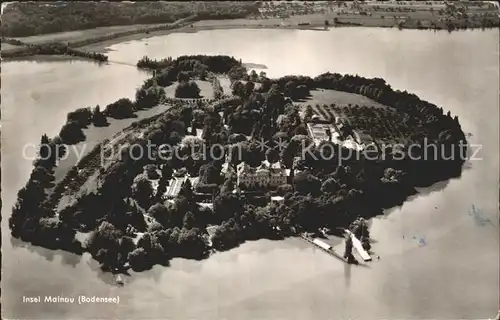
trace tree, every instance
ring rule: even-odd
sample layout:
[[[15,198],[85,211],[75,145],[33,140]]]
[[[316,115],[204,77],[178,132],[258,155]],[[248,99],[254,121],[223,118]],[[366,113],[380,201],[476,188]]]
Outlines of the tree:
[[[196,228],[187,229],[183,228],[179,233],[178,239],[179,253],[178,251],[179,256],[187,258],[199,258],[203,257],[207,248],[203,235],[200,229]]]
[[[153,234],[146,232],[142,236],[138,241],[137,246],[139,248],[143,248],[147,255],[147,262],[149,266],[162,261],[164,257],[164,249],[159,242],[157,236]]]
[[[169,182],[170,181],[162,176],[161,176],[159,180],[158,185],[156,192],[155,198],[155,202],[162,202],[166,199],[164,199],[164,195],[167,190],[167,189]]]
[[[141,247],[142,248],[137,248],[133,251],[128,254],[128,258],[131,268],[135,271],[142,271],[146,270],[151,267],[150,266],[150,265],[146,251]]]
[[[232,94],[243,98],[246,96],[246,90],[245,86],[241,81],[237,80],[232,85]]]
[[[157,166],[153,164],[150,164],[145,166],[145,171],[148,179],[154,180],[159,179],[160,176],[157,171]]]
[[[142,174],[135,178],[132,187],[132,193],[134,197],[142,208],[148,208],[151,202],[153,194],[153,190],[151,182],[147,178],[147,177]]]
[[[92,115],[90,108],[81,108],[67,114],[67,122],[74,122],[78,124],[82,128],[87,126],[91,123]]]
[[[293,99],[294,101],[296,98],[296,93],[295,91],[297,86],[295,82],[290,80],[290,81],[287,82],[284,89],[284,95],[289,97]]]
[[[112,103],[107,105],[103,113],[106,116],[117,119],[133,118],[135,116],[134,111],[134,103],[130,99],[126,98],[122,98]]]
[[[228,139],[228,142],[231,144],[238,144],[236,143],[247,141],[247,139],[245,135],[236,133],[235,134],[231,134]]]
[[[185,127],[186,128],[190,126],[193,119],[193,109],[190,107],[185,107],[180,111],[179,120],[183,122]]]
[[[197,223],[196,222],[195,216],[192,211],[188,211],[184,216],[183,221],[183,228],[190,229],[196,226]]]
[[[324,193],[332,193],[332,194],[336,192],[340,189],[340,187],[338,183],[335,179],[331,178],[325,180],[322,185],[321,188],[321,192]]]
[[[294,180],[295,190],[302,194],[317,194],[320,190],[321,186],[321,182],[319,179],[312,175],[306,172],[299,172],[294,178]]]
[[[218,169],[213,163],[209,163],[201,166],[199,172],[199,182],[205,184],[218,184],[221,182],[220,169]]]
[[[180,71],[182,72],[179,72],[177,76],[177,80],[179,83],[186,82],[190,80],[190,77],[188,73],[184,71]]]
[[[196,83],[197,82],[191,81],[182,82],[178,84],[175,90],[175,97],[178,98],[199,98],[201,90],[200,89]]]
[[[53,155],[54,155],[53,159],[50,160],[52,164],[52,160],[53,161],[55,165],[55,161],[56,155],[59,159],[65,156],[67,152],[67,148],[65,144],[64,146],[62,139],[58,136],[55,136],[50,142],[49,144]]]
[[[110,208],[104,208],[104,211],[107,211],[107,221],[113,224],[117,228],[121,230],[126,230],[127,226],[131,225],[138,230],[143,231],[146,229],[146,223],[143,214],[138,210],[137,206],[133,200],[129,198],[122,199],[121,197],[117,197],[117,199],[112,199],[110,202]],[[101,206],[102,210],[103,203],[96,203],[95,206]],[[86,208],[86,210],[90,210],[90,208]]]
[[[61,129],[59,133],[59,135],[62,140],[65,144],[71,145],[76,144],[80,142],[85,140],[85,135],[82,130],[80,125],[75,122],[67,122]]]
[[[126,211],[122,219],[123,219],[122,225],[126,225],[131,226],[141,232],[145,231],[147,227],[146,220],[145,222],[144,216],[137,206],[135,202],[134,203],[132,199],[128,199],[127,204]]]
[[[274,163],[278,161],[279,161],[279,152],[275,149],[268,149],[265,154],[266,158],[270,163]]]
[[[227,194],[231,193],[234,189],[235,187],[236,177],[237,176],[233,175],[226,178],[221,189],[221,194]]]
[[[190,180],[189,178],[185,180],[181,187],[180,192],[179,190],[179,195],[186,197],[188,199],[192,199],[193,195],[192,185]]]
[[[173,171],[172,167],[168,164],[163,164],[161,168],[161,172],[162,176],[163,179],[168,180],[172,178]]]
[[[49,144],[50,144],[50,140],[47,135],[48,134],[43,134],[41,138],[39,152],[39,157],[43,159],[47,159],[49,157],[51,150]]]
[[[310,93],[309,88],[305,85],[301,84],[296,87],[294,93],[296,99],[301,99],[305,98],[310,95]]]
[[[193,71],[197,74],[200,79],[201,80],[205,80],[207,75],[208,66],[204,64],[199,61],[197,61],[194,66],[193,69]]]
[[[153,107],[161,103],[161,102],[165,97],[165,90],[161,87],[155,82],[151,87],[147,88],[139,88],[136,92],[135,99],[135,103],[136,109],[148,109]]]
[[[314,114],[313,109],[309,104],[306,108],[306,110],[304,114],[304,121],[308,122],[311,121],[312,118]]]
[[[120,251],[120,240],[123,235],[121,231],[117,229],[109,222],[103,221],[99,227],[92,232],[85,245],[87,249],[96,260],[101,263],[103,268],[112,269],[119,267],[119,259],[118,254]]]
[[[242,231],[240,225],[232,218],[227,221],[225,221],[216,229],[212,238],[212,243],[213,247],[219,250],[226,250],[234,247],[241,243],[243,239],[242,236]]]
[[[30,238],[35,235],[38,226],[38,222],[41,217],[47,216],[51,216],[53,213],[46,208],[40,205],[44,201],[46,196],[44,187],[37,181],[29,180],[25,187],[22,188],[18,193],[17,201],[13,207],[11,216],[9,219],[9,226],[12,232],[13,236],[17,237],[22,236],[26,241],[30,241]]]
[[[33,170],[30,177],[30,181],[35,181],[39,182],[41,186],[46,187],[44,188],[50,187],[54,179],[54,176],[45,168],[40,166],[36,166]]]
[[[272,85],[272,81],[268,78],[266,76],[265,72],[261,72],[260,77],[260,81],[261,85],[259,91],[265,93],[267,93],[270,89]]]
[[[265,103],[267,107],[267,114],[271,115],[271,120],[272,122],[276,122],[278,115],[279,115],[285,112],[284,111],[285,100],[283,96],[280,92],[278,86],[274,83],[269,90],[267,94],[267,97]]]
[[[168,228],[172,226],[171,216],[171,212],[169,210],[164,204],[160,203],[156,203],[148,209],[148,214],[161,224],[162,224],[163,227]]]
[[[234,194],[230,193],[222,193],[216,197],[214,203],[214,213],[216,217],[222,221],[225,221],[233,217],[238,216],[244,212],[244,204],[243,199]]]
[[[244,79],[245,78],[247,77],[247,72],[246,68],[240,65],[241,66],[233,66],[228,72],[228,76],[231,81]]]
[[[247,81],[244,86],[245,88],[244,93],[244,97],[250,97],[255,88],[255,86],[254,82],[250,81]]]
[[[294,160],[294,158],[298,151],[298,147],[296,142],[289,142],[281,151],[280,156],[281,160],[286,167],[288,168],[292,168]]]
[[[252,69],[249,76],[250,80],[250,81],[255,82],[259,80],[259,76],[254,69]]]
[[[203,110],[199,109],[195,109],[192,114],[193,122],[198,128],[201,128],[204,124],[206,116],[206,114]]]
[[[100,110],[100,106],[98,105],[96,105],[92,112],[92,123],[97,127],[101,127],[109,125],[109,124],[106,117],[104,115]]]
[[[64,144],[63,146],[61,141],[57,141],[61,144],[57,144],[54,140],[51,141],[46,134],[43,134],[41,138],[37,159],[33,163],[34,166],[42,166],[48,170],[52,170],[56,163],[56,158],[59,156],[65,156],[61,151],[65,152]],[[60,140],[60,138],[57,139]]]

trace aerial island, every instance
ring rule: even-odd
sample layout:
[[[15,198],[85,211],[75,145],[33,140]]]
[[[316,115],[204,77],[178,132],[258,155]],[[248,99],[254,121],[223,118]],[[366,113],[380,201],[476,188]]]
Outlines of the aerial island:
[[[382,214],[384,209],[399,205],[422,187],[460,175],[467,150],[467,143],[458,119],[439,107],[405,91],[395,90],[381,78],[367,78],[328,72],[312,78],[307,76],[286,76],[272,80],[263,72],[249,71],[240,60],[233,57],[196,55],[154,60],[145,57],[137,62],[137,67],[155,70],[154,75],[143,83],[132,100],[123,98],[103,107],[82,108],[70,113],[58,136],[52,138],[42,135],[38,156],[29,180],[19,192],[9,223],[12,236],[39,246],[81,254],[87,251],[107,271],[118,272],[146,270],[157,264],[166,265],[175,257],[198,259],[209,257],[211,252],[231,249],[248,240],[284,238],[327,229],[334,232],[340,228],[351,228],[361,218],[367,219]],[[72,150],[68,146],[86,142],[85,130],[100,130],[115,121],[135,118],[135,122],[109,139],[104,139],[75,164],[68,165],[62,157]],[[164,107],[162,112],[150,117],[138,118],[138,111]],[[60,179],[54,174],[57,170],[65,171]]]

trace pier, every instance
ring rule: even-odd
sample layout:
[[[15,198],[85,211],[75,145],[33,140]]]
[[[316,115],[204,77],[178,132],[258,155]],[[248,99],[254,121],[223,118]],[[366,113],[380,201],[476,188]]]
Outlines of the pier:
[[[346,234],[352,239],[353,246],[364,261],[371,261],[372,259],[371,257],[365,249],[364,249],[360,240],[356,238],[356,237],[351,231],[347,230],[345,230]]]
[[[317,242],[314,241],[318,239],[313,239],[303,234],[300,234],[300,238],[305,241],[311,244],[320,249],[324,252],[346,263],[348,263],[347,259],[346,259],[341,255],[334,251],[331,247],[332,246],[327,245],[329,247],[326,247]],[[320,243],[322,243],[326,245],[326,244],[322,242]]]

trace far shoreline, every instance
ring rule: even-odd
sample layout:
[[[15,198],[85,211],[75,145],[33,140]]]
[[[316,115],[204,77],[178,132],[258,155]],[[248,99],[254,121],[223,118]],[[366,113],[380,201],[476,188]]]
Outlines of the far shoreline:
[[[79,48],[85,51],[90,51],[104,53],[111,51],[109,47],[116,44],[132,41],[142,40],[158,36],[163,36],[175,33],[196,33],[201,31],[220,30],[256,29],[265,29],[288,30],[299,30],[322,31],[328,31],[332,26],[326,29],[319,29],[322,25],[294,26],[260,25],[262,26],[254,25],[223,25],[225,24],[217,25],[199,25],[193,24],[193,27],[187,26],[170,30],[164,30],[147,33],[143,32],[102,41],[97,41],[94,43],[82,46],[77,46],[74,48]],[[341,27],[347,27],[346,25]]]
[[[311,24],[306,26],[281,25],[270,24],[266,25],[244,24],[233,24],[207,25],[199,25],[199,23],[195,23],[191,26],[186,26],[174,29],[145,32],[139,32],[128,35],[118,35],[112,39],[100,40],[105,33],[94,38],[96,39],[89,38],[81,33],[89,33],[94,29],[76,31],[75,35],[78,31],[79,35],[71,40],[75,42],[88,41],[86,45],[71,45],[72,48],[78,48],[84,51],[90,52],[105,53],[111,51],[109,47],[116,44],[132,41],[142,40],[157,36],[162,36],[174,33],[195,33],[200,31],[242,29],[272,29],[295,30],[327,31],[334,26],[330,26],[326,29],[324,25],[317,24],[315,25]],[[36,40],[38,38],[48,37],[48,34],[29,37],[32,42],[39,44],[43,43]],[[2,55],[6,54],[10,54],[20,49],[20,47],[13,47],[2,51]],[[19,57],[6,57],[2,60],[19,60]],[[50,43],[57,42],[48,40],[44,43]],[[349,25],[340,25],[339,27],[345,27]],[[14,38],[22,41],[24,38]],[[21,58],[31,57],[27,55]],[[231,22],[235,20],[225,20]],[[256,20],[259,21],[267,21],[265,20]]]
[[[116,44],[131,41],[142,40],[157,36],[162,36],[174,33],[193,33],[201,31],[218,30],[257,29],[296,30],[323,31],[329,31],[334,28],[356,27],[375,28],[398,28],[397,25],[365,25],[353,23],[331,24],[325,25],[324,21],[318,22],[326,17],[318,15],[310,15],[314,23],[304,23],[303,25],[293,24],[289,21],[285,21],[280,19],[260,19],[256,20],[248,19],[214,20],[207,20],[199,21],[189,25],[182,26],[177,28],[151,31],[145,30],[143,25],[137,25],[140,31],[136,33],[124,35],[123,32],[109,33],[113,27],[116,31],[117,26],[97,28],[102,32],[95,36],[95,29],[91,29],[68,32],[66,37],[58,37],[64,33],[45,34],[23,38],[14,38],[22,41],[29,39],[28,43],[45,44],[59,42],[65,42],[69,43],[71,48],[78,48],[87,52],[105,53],[110,51],[109,47]],[[23,48],[16,46],[12,49],[10,45],[9,49],[2,50],[2,56],[14,54]],[[449,31],[442,29],[422,29],[405,27],[400,29],[402,31],[406,29],[410,30],[435,31]],[[19,60],[20,57],[4,57],[2,60],[10,61],[15,60]],[[148,26],[153,30],[160,25],[157,24]],[[27,55],[20,58],[32,57],[32,55]],[[132,26],[122,26],[128,29]],[[48,38],[44,41],[39,39]],[[72,46],[72,42],[77,44]],[[82,42],[87,42],[81,46]]]

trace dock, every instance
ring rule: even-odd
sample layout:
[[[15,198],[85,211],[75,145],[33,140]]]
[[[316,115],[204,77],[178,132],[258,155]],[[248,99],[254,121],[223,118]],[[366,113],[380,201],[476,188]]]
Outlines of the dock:
[[[355,237],[355,236],[351,231],[347,230],[344,231],[350,236],[352,240],[353,246],[364,261],[371,261],[372,259],[370,255],[368,253],[363,247],[361,241]]]
[[[333,250],[332,247],[323,242],[316,239],[311,238],[303,234],[300,234],[300,238],[305,241],[311,244],[320,249],[324,252],[346,263],[348,263],[347,259],[344,258],[344,257]]]

